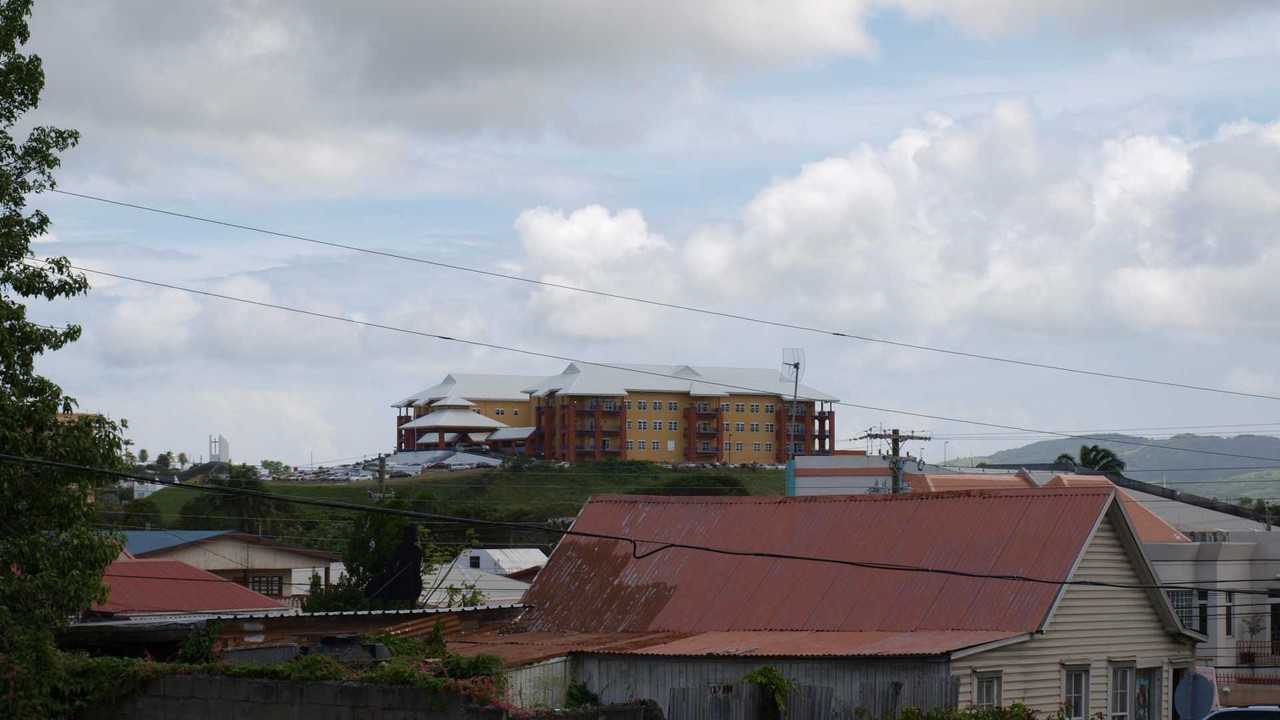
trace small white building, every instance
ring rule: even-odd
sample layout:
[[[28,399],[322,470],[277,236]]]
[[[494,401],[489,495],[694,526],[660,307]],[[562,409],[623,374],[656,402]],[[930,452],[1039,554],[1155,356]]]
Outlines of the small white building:
[[[455,561],[455,566],[501,575],[507,575],[531,568],[545,565],[547,557],[543,551],[535,548],[475,548],[462,551]]]

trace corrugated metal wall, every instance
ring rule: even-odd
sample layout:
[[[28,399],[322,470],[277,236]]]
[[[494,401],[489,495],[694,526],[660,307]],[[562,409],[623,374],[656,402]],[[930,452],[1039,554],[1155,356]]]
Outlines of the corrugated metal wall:
[[[608,703],[650,698],[662,705],[668,720],[749,720],[758,717],[759,701],[754,688],[740,682],[746,672],[770,664],[799,687],[789,702],[792,717],[847,717],[860,708],[876,718],[890,716],[907,707],[926,709],[954,705],[957,687],[946,662],[895,660],[847,660],[832,658],[778,659],[738,658],[679,658],[614,655],[583,655],[573,657],[573,676]]]
[[[506,672],[508,701],[517,707],[528,708],[538,706],[563,707],[567,687],[570,681],[570,661],[566,658],[562,657],[531,665],[512,669]]]

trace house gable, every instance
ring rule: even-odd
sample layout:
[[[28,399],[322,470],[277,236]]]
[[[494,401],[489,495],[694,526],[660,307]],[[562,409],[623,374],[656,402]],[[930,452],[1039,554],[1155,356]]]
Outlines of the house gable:
[[[1084,552],[1071,579],[1104,582],[1109,586],[1067,585],[1042,630],[1024,642],[953,659],[952,671],[960,680],[960,705],[971,704],[974,672],[1002,671],[1002,703],[1020,702],[1045,713],[1057,712],[1063,701],[1063,669],[1067,666],[1088,666],[1090,671],[1089,715],[1107,712],[1109,665],[1114,662],[1132,663],[1139,668],[1162,668],[1162,715],[1168,719],[1172,664],[1190,663],[1193,657],[1193,638],[1169,626],[1167,601],[1156,591],[1140,587],[1152,583],[1140,552],[1136,556],[1130,546],[1132,534],[1117,502],[1100,523]]]

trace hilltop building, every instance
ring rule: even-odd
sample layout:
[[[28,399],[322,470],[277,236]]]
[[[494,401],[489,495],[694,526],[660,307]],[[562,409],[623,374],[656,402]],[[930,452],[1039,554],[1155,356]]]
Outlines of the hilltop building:
[[[403,452],[438,449],[460,443],[482,442],[500,450],[558,460],[634,459],[661,462],[781,463],[787,460],[793,450],[798,455],[831,453],[835,437],[833,397],[801,383],[796,389],[774,369],[733,368],[680,365],[597,365],[573,363],[553,376],[451,374],[439,383],[397,402],[397,448]],[[795,418],[791,418],[793,389],[796,397]]]

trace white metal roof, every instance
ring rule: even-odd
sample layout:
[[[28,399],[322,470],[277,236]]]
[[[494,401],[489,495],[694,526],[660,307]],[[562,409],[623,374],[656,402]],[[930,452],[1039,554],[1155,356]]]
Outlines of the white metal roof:
[[[449,408],[433,411],[402,426],[405,429],[444,429],[465,431],[469,430],[492,429],[506,427],[505,423],[470,410]]]
[[[450,396],[434,401],[429,405],[434,409],[459,408],[466,409],[476,408],[476,404],[464,398],[457,396]]]
[[[530,584],[492,573],[455,564],[442,567],[431,573],[424,575],[422,601],[425,606],[440,606],[447,605],[449,601],[448,590],[450,586],[461,588],[474,586],[483,596],[482,602],[486,604],[515,604],[521,601]]]
[[[537,566],[545,565],[548,559],[544,552],[535,548],[485,548],[470,550],[471,554],[487,553],[493,560],[495,564],[502,568],[505,573],[511,573]]]
[[[496,430],[489,436],[488,440],[495,441],[526,440],[536,431],[536,427],[507,427]]]
[[[431,446],[439,443],[440,437],[427,434],[417,439],[417,445]],[[459,433],[455,432],[444,433],[443,441],[448,444],[452,444],[457,440]]]
[[[429,404],[443,398],[454,396],[474,400],[527,401],[529,396],[523,389],[540,381],[546,376],[496,374],[450,373],[440,382],[395,403],[394,407],[408,407],[419,404]]]
[[[561,374],[547,378],[526,388],[533,396],[545,396],[552,392],[564,395],[591,396],[621,396],[629,392],[668,392],[698,396],[721,397],[732,394],[791,397],[793,390],[793,383],[782,378],[779,370],[764,368],[737,368],[704,366],[613,364],[608,367],[587,364],[571,363]],[[836,398],[801,383],[797,390],[799,399],[832,401]]]

